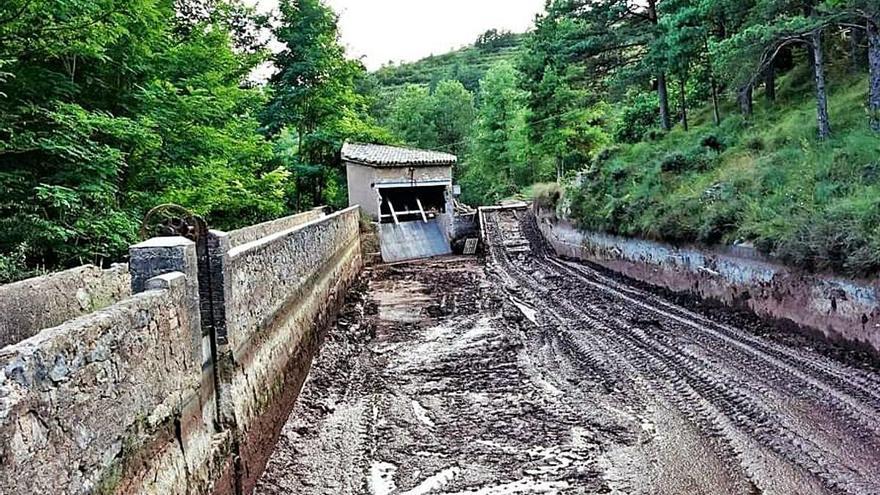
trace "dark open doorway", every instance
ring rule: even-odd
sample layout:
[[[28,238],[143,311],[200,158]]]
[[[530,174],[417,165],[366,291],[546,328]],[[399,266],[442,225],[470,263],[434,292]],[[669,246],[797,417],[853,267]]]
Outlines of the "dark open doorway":
[[[419,187],[384,188],[378,190],[382,199],[380,211],[382,223],[394,222],[395,214],[400,222],[419,220],[423,220],[423,213],[428,220],[446,212],[446,186],[425,186]]]

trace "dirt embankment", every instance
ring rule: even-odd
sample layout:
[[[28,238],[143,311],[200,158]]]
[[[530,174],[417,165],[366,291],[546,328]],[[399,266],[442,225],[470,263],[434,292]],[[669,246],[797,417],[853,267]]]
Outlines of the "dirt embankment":
[[[869,366],[844,361],[815,349],[812,342],[771,340],[753,332],[748,320],[704,315],[587,267],[550,257],[536,236],[536,226],[527,218],[506,211],[489,216],[490,253],[487,262],[458,258],[371,269],[327,341],[257,492],[264,494],[518,494],[522,493],[733,494],[880,494],[880,376]]]

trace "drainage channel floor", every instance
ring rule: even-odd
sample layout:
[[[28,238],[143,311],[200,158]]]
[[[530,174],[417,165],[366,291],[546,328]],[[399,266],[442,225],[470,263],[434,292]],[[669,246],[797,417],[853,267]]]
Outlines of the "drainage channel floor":
[[[815,342],[763,337],[735,319],[699,313],[580,265],[550,257],[537,240],[533,224],[514,213],[501,212],[486,219],[492,247],[485,263],[472,258],[450,258],[370,268],[330,334],[256,492],[262,494],[364,494],[387,495],[463,494],[499,495],[541,493],[578,494],[880,494],[880,375],[868,364],[824,352]],[[529,239],[530,249],[513,249],[511,240]]]

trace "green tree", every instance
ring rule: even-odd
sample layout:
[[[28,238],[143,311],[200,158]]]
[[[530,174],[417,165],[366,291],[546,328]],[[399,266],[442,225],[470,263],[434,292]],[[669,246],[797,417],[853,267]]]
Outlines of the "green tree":
[[[139,151],[139,161],[130,171],[127,187],[141,204],[149,204],[151,197],[185,206],[208,217],[214,225],[223,228],[252,223],[279,216],[285,212],[283,191],[289,172],[274,164],[272,145],[259,131],[260,125],[257,117],[267,101],[262,89],[242,87],[243,82],[262,57],[259,53],[250,56],[234,51],[230,32],[216,24],[202,24],[191,30],[182,43],[171,46],[156,58],[156,70],[151,79],[137,95],[138,121],[142,128],[150,131],[157,145]]]
[[[851,36],[863,29],[867,36],[868,46],[869,92],[867,105],[871,129],[880,133],[880,3],[874,0],[826,0],[823,6],[825,12],[834,16],[836,20],[852,30]]]
[[[808,53],[815,83],[815,96],[817,107],[817,126],[819,139],[827,139],[831,135],[826,82],[826,69],[823,34],[830,21],[828,17],[820,14],[811,3],[794,2],[798,8],[809,11],[810,15],[789,15],[791,6],[782,1],[766,0],[757,8],[756,18],[739,32],[717,44],[715,53],[731,80],[737,81],[741,89],[739,98],[746,114],[750,114],[751,92],[760,77],[770,69],[783,51],[792,47],[804,47]],[[780,4],[786,4],[784,9]]]
[[[286,178],[271,166],[271,147],[257,131],[255,115],[264,102],[262,90],[245,88],[245,78],[262,58],[257,47],[237,45],[251,11],[226,2],[211,2],[192,19],[181,14],[171,0],[11,0],[0,5],[0,55],[6,76],[0,79],[0,152],[0,252],[15,253],[18,265],[57,267],[119,259],[136,236],[142,213],[162,201],[177,201],[207,216],[212,225],[227,227],[280,214],[284,209],[276,194]]]
[[[471,133],[475,118],[474,95],[464,87],[461,82],[453,80],[444,80],[439,83],[433,95],[433,109],[432,114],[433,126],[436,130],[438,147],[443,150],[457,155],[461,154],[467,147],[467,141]]]
[[[439,145],[439,135],[434,119],[436,105],[428,87],[419,85],[407,85],[391,105],[390,116],[387,124],[392,133],[407,145],[427,149],[436,149]]]
[[[327,196],[327,191],[339,191],[342,168],[337,153],[346,139],[382,141],[389,138],[369,117],[369,100],[357,92],[359,81],[363,80],[365,69],[361,63],[347,59],[338,39],[337,15],[319,0],[283,0],[280,4],[280,17],[274,30],[275,37],[286,47],[272,59],[277,70],[270,80],[271,98],[262,117],[269,135],[276,136],[287,130],[295,136],[295,142],[282,141],[294,147],[283,154],[290,159],[283,164],[294,174],[297,185],[295,197],[292,202],[297,209],[329,201],[341,205],[343,195],[334,193],[332,198]]]
[[[477,203],[492,203],[515,192],[520,187],[531,184],[534,179],[534,171],[527,168],[527,140],[525,120],[526,112],[526,93],[519,88],[519,75],[514,66],[505,60],[491,66],[481,83],[480,92],[480,107],[473,140],[473,147],[463,180],[466,201]]]

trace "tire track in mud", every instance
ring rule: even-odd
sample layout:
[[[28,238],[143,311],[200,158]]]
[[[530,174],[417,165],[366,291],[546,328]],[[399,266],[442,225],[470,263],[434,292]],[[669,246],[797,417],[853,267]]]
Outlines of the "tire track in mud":
[[[602,382],[617,389],[625,375],[632,402],[643,407],[653,393],[709,435],[723,440],[722,454],[737,459],[757,489],[788,489],[798,493],[837,493],[870,494],[880,492],[880,397],[877,376],[822,357],[768,341],[740,329],[716,323],[645,292],[616,282],[585,266],[555,260],[540,242],[532,219],[508,211],[488,214],[486,228],[490,243],[490,259],[507,291],[535,306],[545,320],[538,323],[555,327],[560,333],[560,343],[570,348],[582,366],[601,377]],[[523,237],[531,241],[532,254],[506,248],[518,245]]]

